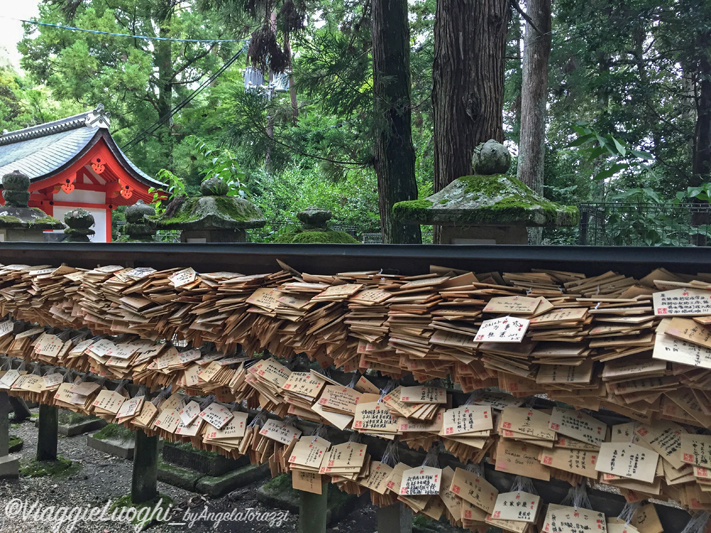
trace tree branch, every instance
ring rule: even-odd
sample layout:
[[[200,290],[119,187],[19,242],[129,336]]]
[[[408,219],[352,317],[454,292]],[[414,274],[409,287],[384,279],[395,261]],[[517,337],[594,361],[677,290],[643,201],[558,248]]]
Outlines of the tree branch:
[[[516,0],[510,0],[510,4],[524,19],[537,33],[542,34],[542,33],[535,25],[532,20],[528,15],[528,14],[523,11]]]
[[[216,43],[212,43],[208,49],[197,55],[187,60],[180,68],[176,69],[170,78],[170,81],[172,84],[174,79],[181,73],[197,61],[203,58],[211,52],[216,45]]]

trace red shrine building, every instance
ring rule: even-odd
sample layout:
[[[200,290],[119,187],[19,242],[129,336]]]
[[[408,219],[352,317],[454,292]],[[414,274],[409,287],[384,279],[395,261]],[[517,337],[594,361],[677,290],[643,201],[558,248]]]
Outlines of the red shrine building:
[[[111,229],[112,211],[119,206],[133,204],[140,200],[149,203],[153,201],[153,194],[148,192],[150,188],[164,190],[165,184],[151,178],[130,161],[117,145],[109,132],[109,115],[104,110],[103,105],[99,105],[95,110],[55,121],[11,132],[3,132],[0,136],[0,177],[15,170],[22,172],[30,177],[30,207],[39,207],[49,215],[61,220],[68,211],[80,207],[90,212],[95,220],[93,242],[108,242],[112,240]],[[5,203],[0,196],[0,203]]]

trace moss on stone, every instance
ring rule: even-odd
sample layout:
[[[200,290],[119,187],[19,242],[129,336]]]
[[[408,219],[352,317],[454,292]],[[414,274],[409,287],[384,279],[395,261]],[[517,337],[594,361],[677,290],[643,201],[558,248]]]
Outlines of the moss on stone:
[[[21,220],[18,217],[5,215],[6,216],[0,216],[0,226],[5,225],[17,225],[21,224]]]
[[[127,428],[119,424],[107,424],[106,426],[93,435],[93,438],[100,440],[118,439],[126,441],[134,439],[134,432]]]
[[[418,214],[423,211],[428,209],[434,204],[430,201],[425,199],[418,200],[404,201],[394,204],[393,209],[393,214],[396,218],[404,220],[415,220],[419,218]]]
[[[28,223],[33,226],[47,224],[52,225],[61,224],[61,222],[57,219],[53,217],[49,216],[38,218],[33,220]]]
[[[239,197],[215,196],[190,197],[182,204],[178,212],[170,218],[157,220],[158,226],[167,229],[235,229],[261,227],[266,222],[260,210],[250,202]]]
[[[346,232],[329,230],[324,231],[314,230],[298,230],[284,235],[279,241],[286,243],[358,243],[360,242]]]
[[[24,443],[23,439],[17,436],[11,435],[9,438],[9,453],[14,453],[19,452],[22,448]]]
[[[72,425],[82,423],[91,420],[97,420],[97,416],[81,414],[66,410],[60,410],[58,417],[59,423],[65,425]]]
[[[278,475],[271,480],[264,484],[262,488],[265,492],[273,494],[278,494],[285,491],[293,490],[291,476],[287,473]]]
[[[21,465],[20,470],[21,475],[29,477],[51,477],[66,478],[76,473],[81,469],[81,465],[60,456],[56,461],[38,461],[33,459],[28,462]]]

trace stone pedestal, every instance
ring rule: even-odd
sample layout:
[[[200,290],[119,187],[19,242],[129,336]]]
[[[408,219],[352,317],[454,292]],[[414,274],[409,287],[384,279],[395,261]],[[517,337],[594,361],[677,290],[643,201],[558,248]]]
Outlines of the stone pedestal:
[[[455,226],[443,226],[441,230],[441,240],[440,244],[471,244],[475,245],[480,244],[528,244],[528,234],[526,228],[522,226],[511,226],[504,225],[500,226],[467,226],[463,227]]]
[[[181,242],[186,243],[204,243],[237,242],[246,242],[246,231],[239,229],[234,230],[222,229],[217,230],[183,230],[181,234]]]

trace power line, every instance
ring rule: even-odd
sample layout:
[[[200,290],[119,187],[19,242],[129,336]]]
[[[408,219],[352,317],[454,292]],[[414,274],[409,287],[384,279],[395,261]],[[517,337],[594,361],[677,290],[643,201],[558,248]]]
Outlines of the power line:
[[[55,28],[64,30],[85,32],[88,33],[138,39],[162,41],[182,42],[203,43],[233,43],[239,41],[234,39],[184,39],[138,35],[126,34],[87,29],[70,26],[49,23],[32,20],[18,19],[1,15],[0,17],[19,21],[24,23]]]
[[[235,62],[244,51],[244,47],[224,63],[222,67],[205,80],[188,96],[180,102],[167,113],[161,117],[154,123],[140,132],[130,141],[120,148],[126,152],[140,143],[156,131],[168,120],[188,104],[206,87],[216,79]]]

